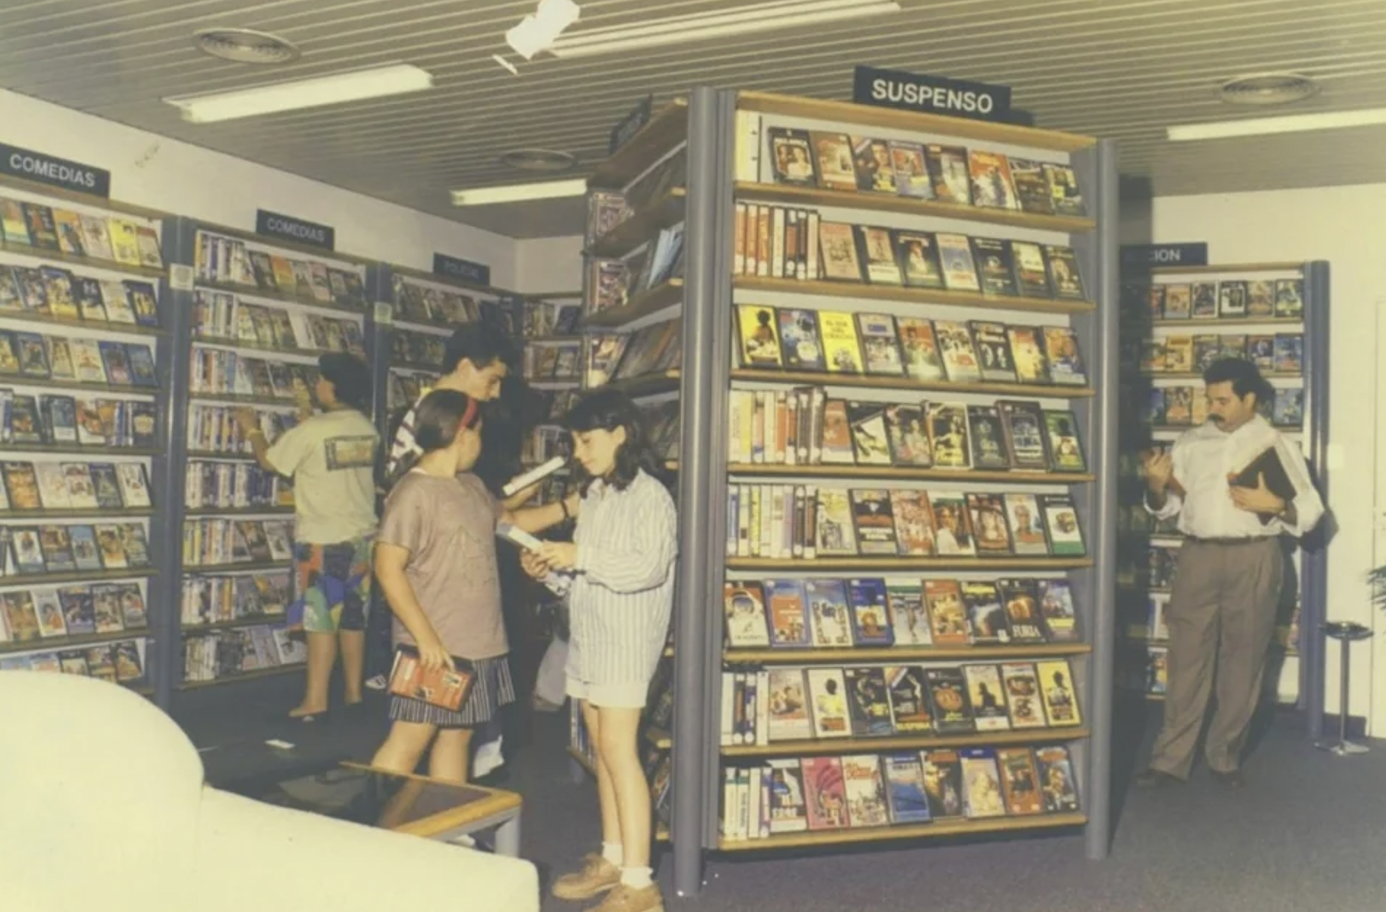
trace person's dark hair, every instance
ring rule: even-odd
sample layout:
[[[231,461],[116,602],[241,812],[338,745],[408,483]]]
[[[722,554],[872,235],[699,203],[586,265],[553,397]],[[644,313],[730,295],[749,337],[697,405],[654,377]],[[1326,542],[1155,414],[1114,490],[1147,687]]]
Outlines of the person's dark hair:
[[[1204,372],[1204,381],[1206,386],[1230,381],[1234,393],[1240,399],[1249,394],[1254,394],[1258,405],[1274,399],[1274,388],[1261,374],[1257,367],[1253,362],[1237,358],[1220,358],[1209,365]]]
[[[427,395],[418,403],[415,413],[413,428],[415,443],[424,454],[452,445],[460,429],[474,427],[480,422],[479,404],[462,392],[453,390],[435,390]]]
[[[444,374],[453,373],[462,359],[468,360],[478,369],[483,369],[497,360],[514,369],[519,362],[520,352],[510,335],[500,327],[488,321],[479,321],[460,326],[452,334],[445,346],[442,368]]]
[[[658,477],[658,462],[646,436],[644,419],[640,411],[629,397],[618,390],[600,389],[582,397],[567,414],[563,425],[571,432],[578,433],[596,430],[614,431],[618,428],[625,428],[626,440],[617,450],[614,467],[608,481],[615,490],[625,490],[642,468],[653,477]],[[574,470],[582,476],[582,492],[586,492],[592,481],[578,464]]]
[[[370,368],[356,355],[340,352],[322,354],[319,359],[319,371],[322,377],[332,384],[337,399],[368,416],[371,410],[372,390],[373,385]]]

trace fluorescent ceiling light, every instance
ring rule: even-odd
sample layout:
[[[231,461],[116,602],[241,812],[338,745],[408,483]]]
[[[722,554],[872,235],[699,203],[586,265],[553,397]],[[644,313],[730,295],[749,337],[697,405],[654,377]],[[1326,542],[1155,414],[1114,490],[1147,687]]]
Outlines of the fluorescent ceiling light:
[[[471,206],[579,196],[586,194],[587,184],[585,178],[572,179],[452,191],[453,206]]]
[[[898,12],[902,9],[898,0],[772,0],[737,7],[731,10],[708,14],[697,14],[645,20],[637,25],[592,29],[554,41],[548,50],[558,58],[582,57],[766,31],[782,31],[786,28]]]
[[[1169,141],[1189,141],[1356,127],[1386,124],[1386,108],[1336,112],[1330,112],[1237,120],[1198,124],[1176,125],[1166,128]]]
[[[431,73],[413,66],[400,64],[344,72],[322,77],[261,85],[232,91],[194,96],[167,97],[164,101],[181,109],[183,119],[197,123],[206,123],[367,99],[428,89],[433,83]]]
[[[572,0],[540,0],[535,14],[525,17],[520,23],[508,30],[505,37],[508,44],[516,53],[528,60],[552,44],[564,30],[579,19],[580,7]]]

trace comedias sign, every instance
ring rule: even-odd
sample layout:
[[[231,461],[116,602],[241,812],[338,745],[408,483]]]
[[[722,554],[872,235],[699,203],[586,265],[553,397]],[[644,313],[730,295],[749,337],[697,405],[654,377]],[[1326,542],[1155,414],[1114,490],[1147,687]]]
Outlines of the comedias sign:
[[[852,99],[854,103],[907,110],[916,112],[1002,122],[1011,121],[1009,87],[930,76],[858,65],[855,69]]]
[[[335,232],[333,228],[261,209],[257,210],[256,233],[261,235],[279,238],[300,244],[319,248],[330,251],[335,250]]]
[[[39,153],[31,150],[0,144],[0,172],[24,179],[30,180],[73,191],[109,198],[111,177],[109,171]]]

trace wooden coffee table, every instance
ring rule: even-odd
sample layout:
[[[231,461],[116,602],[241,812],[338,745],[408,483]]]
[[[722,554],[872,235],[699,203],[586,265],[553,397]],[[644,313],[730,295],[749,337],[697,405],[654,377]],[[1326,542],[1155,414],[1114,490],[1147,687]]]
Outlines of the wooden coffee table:
[[[471,785],[459,785],[416,775],[404,775],[373,768],[366,764],[345,762],[317,778],[322,779],[321,796],[294,787],[294,782],[283,783],[284,790],[261,800],[324,815],[455,845],[473,834],[493,830],[495,854],[519,857],[522,799],[517,793]]]

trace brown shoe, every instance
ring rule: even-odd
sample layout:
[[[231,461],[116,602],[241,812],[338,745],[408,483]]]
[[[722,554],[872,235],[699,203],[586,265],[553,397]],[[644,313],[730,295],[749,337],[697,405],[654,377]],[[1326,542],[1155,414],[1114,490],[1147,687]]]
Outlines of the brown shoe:
[[[621,876],[620,868],[605,859],[602,855],[593,853],[585,856],[583,866],[579,871],[566,874],[558,878],[553,885],[552,892],[555,897],[566,900],[584,900],[592,898],[617,886]]]
[[[642,888],[634,888],[618,883],[606,896],[600,904],[586,911],[589,912],[664,912],[662,897],[657,886],[653,884]]]

